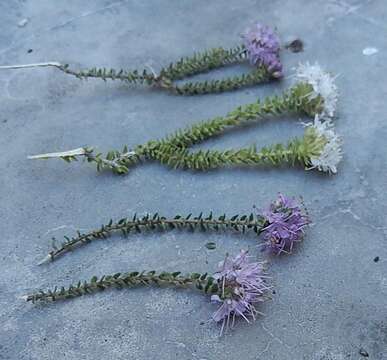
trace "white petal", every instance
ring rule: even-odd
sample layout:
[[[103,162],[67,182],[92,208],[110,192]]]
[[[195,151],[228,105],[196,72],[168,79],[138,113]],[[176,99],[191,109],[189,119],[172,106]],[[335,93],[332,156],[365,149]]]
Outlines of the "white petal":
[[[321,122],[318,116],[316,116],[313,124],[307,125],[315,130],[318,136],[324,137],[327,142],[324,147],[319,156],[310,159],[312,168],[316,168],[321,171],[335,174],[337,171],[337,166],[342,159],[341,140],[334,132],[332,123],[328,121]]]
[[[300,64],[296,70],[296,77],[301,81],[309,83],[313,88],[313,93],[309,95],[311,99],[321,96],[324,100],[324,108],[322,114],[319,114],[323,117],[333,117],[336,110],[337,103],[338,97],[338,91],[337,87],[335,83],[335,78],[331,75],[323,70],[318,63],[311,65],[308,63]]]

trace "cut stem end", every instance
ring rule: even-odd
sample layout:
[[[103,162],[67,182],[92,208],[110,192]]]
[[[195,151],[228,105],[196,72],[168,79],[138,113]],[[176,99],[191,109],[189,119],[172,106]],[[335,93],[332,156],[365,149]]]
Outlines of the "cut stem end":
[[[86,155],[86,149],[84,148],[77,148],[67,151],[61,152],[57,152],[41,154],[29,156],[26,158],[31,159],[41,159],[58,158],[69,157],[78,156],[82,156]]]

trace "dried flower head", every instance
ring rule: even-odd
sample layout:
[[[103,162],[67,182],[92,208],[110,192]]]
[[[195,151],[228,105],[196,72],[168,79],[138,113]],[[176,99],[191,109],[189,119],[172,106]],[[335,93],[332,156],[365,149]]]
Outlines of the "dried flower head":
[[[265,65],[274,77],[282,77],[282,65],[279,57],[280,41],[278,36],[270,27],[257,23],[243,34],[244,43],[248,53],[251,63],[255,65]]]
[[[308,161],[310,166],[309,169],[313,169],[315,168],[321,171],[331,173],[337,173],[337,167],[343,156],[341,146],[342,142],[339,136],[334,132],[333,125],[330,121],[326,121],[322,122],[316,114],[313,124],[305,124],[306,130],[304,138],[308,147],[310,150],[310,156]]]
[[[305,82],[311,85],[313,91],[308,95],[310,99],[315,99],[321,96],[322,102],[321,117],[333,117],[335,113],[337,105],[338,97],[338,91],[337,87],[335,83],[335,78],[329,73],[324,71],[318,63],[312,65],[308,63],[298,65],[296,72],[296,76],[301,82]]]
[[[219,271],[214,274],[214,278],[218,283],[219,293],[211,296],[212,302],[221,304],[217,311],[213,315],[213,320],[217,322],[222,322],[221,335],[225,328],[233,327],[236,317],[242,317],[249,323],[249,317],[254,319],[258,313],[254,305],[265,300],[265,294],[271,288],[266,282],[266,274],[264,268],[264,263],[252,262],[248,261],[247,251],[242,250],[239,255],[234,258],[227,257],[219,265]]]
[[[295,242],[301,241],[304,234],[304,231],[309,222],[309,219],[304,208],[293,198],[288,198],[281,194],[279,194],[278,198],[270,204],[269,208],[263,211],[262,214],[268,225],[263,229],[265,244],[264,242],[265,249],[274,254],[291,253]]]

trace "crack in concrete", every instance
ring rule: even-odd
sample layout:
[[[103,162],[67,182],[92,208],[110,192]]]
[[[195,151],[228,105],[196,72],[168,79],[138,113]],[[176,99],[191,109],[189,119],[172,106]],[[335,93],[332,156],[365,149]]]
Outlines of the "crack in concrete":
[[[386,30],[387,26],[383,23],[378,22],[374,18],[368,17],[359,12],[360,9],[365,8],[363,7],[367,5],[372,1],[367,1],[362,3],[358,5],[352,5],[345,1],[341,0],[331,0],[328,4],[336,6],[342,10],[342,14],[339,15],[338,18],[352,15],[357,18],[365,21],[372,25],[381,29]],[[336,20],[334,17],[332,21]]]
[[[284,342],[279,338],[273,334],[270,330],[265,327],[263,323],[260,323],[261,327],[272,339],[278,342],[289,350],[293,348]]]
[[[335,217],[340,214],[349,214],[354,221],[355,219],[355,223],[364,227],[367,228],[381,232],[384,238],[387,238],[387,227],[385,226],[377,226],[365,221],[358,215],[352,210],[353,205],[352,202],[345,208],[339,208],[337,211],[331,212],[328,214],[319,218],[319,223],[321,224],[333,217]]]
[[[80,15],[74,17],[60,24],[56,25],[53,26],[48,29],[48,31],[56,30],[64,27],[80,19],[94,15],[105,11],[106,10],[110,9],[115,8],[122,5],[123,4],[128,2],[128,0],[121,0],[106,6],[90,11],[85,12]]]
[[[15,49],[19,46],[24,43],[40,36],[51,31],[57,30],[62,28],[80,19],[94,15],[100,13],[104,11],[118,7],[125,3],[128,3],[129,0],[120,0],[109,5],[90,11],[85,12],[80,15],[74,17],[67,20],[62,23],[43,29],[38,29],[38,32],[29,36],[25,36],[20,39],[17,39],[11,42],[11,44],[6,48],[0,51],[0,56],[4,55],[10,51]]]

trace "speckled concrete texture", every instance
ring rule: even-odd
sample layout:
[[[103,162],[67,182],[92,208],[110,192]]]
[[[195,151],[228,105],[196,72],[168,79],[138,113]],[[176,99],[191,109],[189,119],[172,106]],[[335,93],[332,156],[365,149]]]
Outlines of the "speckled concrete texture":
[[[386,75],[387,69],[386,25],[387,7],[386,0],[255,0],[203,1],[169,0],[88,1],[10,0],[0,2],[0,64],[11,64],[55,60],[81,67],[98,66],[133,68],[148,64],[156,70],[183,55],[214,46],[231,46],[239,42],[239,34],[255,20],[276,26],[283,40],[299,36],[305,43],[305,52],[295,54],[284,52],[282,56],[287,76],[284,81],[223,94],[193,97],[178,97],[147,88],[133,89],[119,82],[80,81],[53,69],[0,71],[0,216],[1,220],[0,305],[0,359],[159,359],[330,360],[363,359],[366,351],[371,359],[387,359],[387,175]],[[106,173],[97,174],[94,168],[81,162],[69,165],[59,161],[27,161],[26,155],[93,145],[105,150],[138,144],[201,120],[224,114],[238,105],[252,102],[258,97],[280,92],[291,84],[292,67],[301,61],[317,62],[336,75],[341,95],[336,130],[343,136],[345,157],[335,177],[300,169],[228,169],[203,173],[174,171],[154,163],[137,167],[127,176],[119,177]],[[174,232],[138,235],[95,242],[46,266],[36,265],[50,247],[51,238],[93,228],[110,219],[156,211],[166,214],[212,211],[231,214],[250,212],[253,205],[262,207],[275,197],[278,191],[291,195],[302,195],[314,221],[304,242],[293,255],[273,259],[270,270],[276,289],[273,299],[259,308],[266,314],[253,324],[238,322],[234,331],[219,339],[219,327],[208,321],[214,308],[203,295],[183,290],[163,289],[143,289],[113,291],[46,306],[23,303],[20,296],[34,289],[66,284],[95,275],[140,269],[195,271],[211,271],[226,253],[249,247],[254,255],[263,258],[255,247],[254,236]],[[240,146],[255,143],[262,145],[289,138],[304,132],[298,118],[284,118],[247,127],[203,144],[202,148]],[[204,77],[240,72],[243,67],[233,67]],[[379,50],[367,57],[362,50],[369,46]],[[210,240],[218,246],[212,252],[204,246]]]

